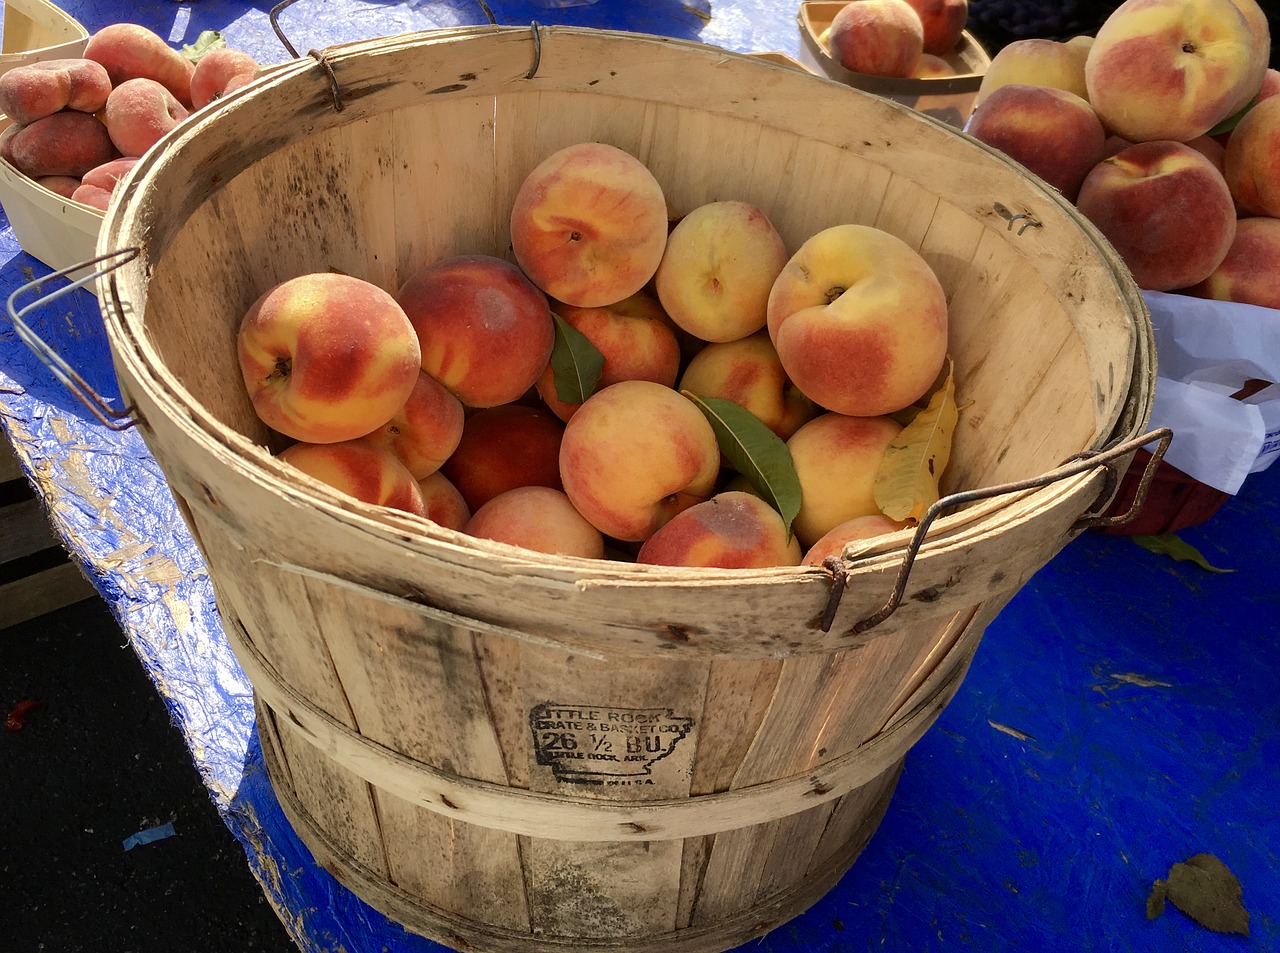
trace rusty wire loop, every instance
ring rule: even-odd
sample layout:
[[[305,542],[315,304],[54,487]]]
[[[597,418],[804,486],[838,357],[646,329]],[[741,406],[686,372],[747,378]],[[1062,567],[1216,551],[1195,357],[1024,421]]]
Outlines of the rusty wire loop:
[[[107,274],[137,257],[140,253],[139,247],[130,247],[95,257],[25,283],[12,292],[7,301],[7,312],[18,337],[72,394],[107,428],[116,431],[124,431],[136,425],[133,406],[118,411],[26,323],[25,317],[33,310],[53,302]],[[50,279],[66,277],[71,273],[95,265],[103,265],[88,274],[44,294],[42,284]],[[16,309],[16,300],[26,292],[38,293],[38,297],[20,309]]]
[[[1172,431],[1167,427],[1154,430],[1143,436],[1131,439],[1105,451],[1087,451],[1069,458],[1057,468],[1039,476],[998,485],[950,494],[936,501],[928,508],[915,529],[897,573],[892,593],[880,610],[854,624],[847,634],[856,635],[869,630],[887,619],[901,604],[913,565],[930,525],[945,510],[1001,495],[1040,488],[1100,466],[1106,470],[1106,488],[1099,498],[1106,502],[1118,479],[1116,461],[1155,440],[1159,442],[1145,468],[1134,503],[1126,513],[1112,519],[1088,514],[1073,524],[1073,530],[1096,526],[1120,525],[1132,520],[1141,509],[1154,473],[1172,438]],[[828,632],[833,624],[847,581],[848,573],[843,561],[833,557],[823,563],[832,576],[827,605],[822,618],[821,631]]]
[[[1016,235],[1021,236],[1026,229],[1030,227],[1040,228],[1044,225],[1029,212],[1014,213],[1000,202],[994,202],[993,208],[1007,223],[1007,230],[1011,230],[1016,222],[1022,222]]]
[[[326,51],[313,49],[307,52],[324,70],[330,85],[335,113],[344,110],[341,88]],[[279,22],[278,14],[297,0],[282,0],[270,9],[269,18],[273,30],[282,44],[293,58],[299,58],[299,53],[285,34]]]

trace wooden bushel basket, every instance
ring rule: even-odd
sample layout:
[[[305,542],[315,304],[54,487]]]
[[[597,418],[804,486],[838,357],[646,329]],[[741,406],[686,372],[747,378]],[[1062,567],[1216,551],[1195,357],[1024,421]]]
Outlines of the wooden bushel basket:
[[[192,118],[144,158],[105,220],[98,251],[141,250],[97,284],[122,389],[206,556],[228,638],[254,685],[268,770],[287,814],[319,861],[369,903],[416,931],[459,949],[723,951],[801,912],[841,877],[877,827],[906,754],[956,691],[987,622],[1110,496],[1105,466],[1059,466],[1082,452],[1125,446],[1146,426],[1155,372],[1149,321],[1139,293],[1113,251],[1069,204],[990,149],[928,117],[822,78],[686,41],[579,28],[481,28],[408,35],[342,46],[290,63]],[[880,226],[919,248],[949,293],[960,422],[945,490],[980,488],[1041,476],[1040,485],[972,501],[938,516],[924,536],[897,610],[875,626],[860,624],[886,606],[913,538],[908,530],[830,569],[690,570],[548,556],[464,536],[410,515],[360,504],[276,461],[240,384],[233,343],[240,316],[267,286],[301,273],[336,269],[393,289],[425,262],[456,253],[508,254],[508,211],[522,178],[550,151],[584,139],[610,142],[635,154],[657,175],[675,216],[711,200],[739,198],[764,208],[792,249],[821,227],[853,221]]]

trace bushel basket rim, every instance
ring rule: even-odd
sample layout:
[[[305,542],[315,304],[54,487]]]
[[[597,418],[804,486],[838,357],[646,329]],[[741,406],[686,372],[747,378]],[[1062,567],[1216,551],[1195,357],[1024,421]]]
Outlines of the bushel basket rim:
[[[427,555],[439,544],[467,552],[498,556],[508,563],[555,571],[577,570],[597,578],[659,586],[691,586],[720,581],[768,582],[830,576],[822,567],[787,566],[764,569],[699,569],[641,565],[619,560],[599,560],[550,555],[464,535],[417,516],[357,501],[277,461],[265,449],[215,418],[173,375],[145,341],[145,325],[136,328],[122,299],[119,273],[126,268],[143,268],[148,283],[157,250],[147,241],[139,258],[97,279],[109,341],[117,360],[126,360],[154,385],[150,398],[166,402],[187,427],[197,429],[214,452],[233,468],[247,466],[253,478],[267,477],[278,488],[311,503],[329,517],[362,532],[379,534]],[[147,188],[169,166],[184,159],[183,146],[208,125],[270,85],[310,82],[331,88],[325,73],[343,59],[394,48],[451,43],[514,35],[546,38],[554,34],[604,36],[626,43],[656,43],[741,60],[762,71],[776,71],[840,89],[843,95],[869,97],[912,119],[932,125],[969,143],[1026,179],[1025,170],[998,151],[932,117],[822,76],[806,74],[753,57],[688,40],[582,27],[476,26],[417,32],[338,45],[274,68],[176,127],[148,152],[121,185],[122,196],[107,212],[97,248],[100,255],[126,248],[123,234],[151,203]],[[1127,396],[1116,400],[1111,428],[1094,439],[1091,450],[1105,451],[1140,433],[1150,416],[1151,380],[1137,371],[1139,364],[1154,364],[1149,322],[1132,325]],[[995,514],[1021,504],[1030,509],[1063,489],[1052,482],[1043,489],[1016,492],[936,519],[920,552],[946,544],[962,545],[990,528],[980,524]],[[879,570],[897,567],[911,530],[902,530],[856,555],[856,569]],[[1115,267],[1119,258],[1100,233],[1057,193],[1044,186],[1040,198],[1058,206],[1082,228],[1105,261]],[[1142,299],[1124,270],[1114,275],[1135,316],[1146,313]],[[531,43],[532,67],[513,63],[513,82],[526,81],[535,70],[541,47]],[[1066,478],[1067,487],[1095,478],[1097,470]],[[212,185],[199,201],[206,201],[218,187]]]

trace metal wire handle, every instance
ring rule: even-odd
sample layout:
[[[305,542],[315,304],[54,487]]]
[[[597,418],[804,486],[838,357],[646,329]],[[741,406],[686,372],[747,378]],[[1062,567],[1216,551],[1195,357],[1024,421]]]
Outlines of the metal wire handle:
[[[140,247],[131,247],[97,256],[80,263],[63,268],[24,284],[13,291],[7,301],[7,312],[19,338],[54,375],[102,424],[114,431],[124,431],[134,426],[133,407],[118,410],[92,388],[87,381],[26,323],[25,317],[31,312],[85,286],[136,258],[140,253]],[[101,267],[46,294],[42,293],[42,284],[50,278],[68,277],[72,273],[95,265]],[[40,296],[20,309],[14,309],[19,296],[32,291],[41,292]]]
[[[1172,429],[1164,427],[1121,443],[1105,451],[1088,451],[1075,455],[1053,470],[1032,478],[950,494],[941,498],[928,507],[915,529],[897,574],[892,592],[880,610],[855,623],[847,633],[852,636],[865,632],[886,620],[901,604],[914,563],[930,526],[945,511],[963,505],[1002,495],[1040,488],[1101,466],[1107,469],[1107,484],[1100,497],[1108,501],[1119,479],[1115,465],[1117,460],[1135,452],[1155,440],[1159,442],[1146,466],[1132,505],[1125,514],[1110,518],[1087,513],[1073,525],[1073,529],[1119,525],[1132,521],[1142,509],[1152,478],[1172,439]],[[842,558],[831,556],[823,560],[823,567],[833,575],[827,607],[821,621],[822,632],[830,631],[847,582],[848,571]]]

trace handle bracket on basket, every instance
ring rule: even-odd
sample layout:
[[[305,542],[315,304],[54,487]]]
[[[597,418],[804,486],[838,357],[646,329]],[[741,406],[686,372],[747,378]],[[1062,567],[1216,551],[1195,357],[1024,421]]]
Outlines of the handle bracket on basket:
[[[117,410],[31,328],[24,319],[32,311],[83,287],[136,258],[140,253],[140,247],[129,247],[113,252],[109,252],[29,281],[13,291],[7,300],[7,311],[18,337],[72,394],[107,428],[117,431],[127,430],[136,424],[133,407]],[[42,292],[42,284],[49,279],[63,277],[95,265],[102,265],[90,273],[68,283],[47,294],[43,294],[20,309],[15,309],[15,302],[24,292]]]
[[[324,71],[330,84],[335,112],[341,112],[345,106],[342,95],[342,90],[327,51],[312,49],[307,54],[315,59]],[[277,37],[288,52],[295,59],[301,58],[297,49],[286,35],[279,21],[279,13],[297,1],[295,0],[281,0],[269,10],[269,21]],[[532,64],[523,78],[531,79],[536,75],[541,61],[541,43],[540,24],[535,20],[530,22],[530,26],[533,49]],[[486,0],[477,0],[489,24],[495,26],[500,24]]]
[[[1155,467],[1163,456],[1172,438],[1170,428],[1159,428],[1143,436],[1131,439],[1104,451],[1090,451],[1073,456],[1055,469],[1032,478],[946,495],[929,506],[915,529],[897,573],[893,590],[881,609],[854,624],[848,634],[853,635],[864,633],[887,619],[901,604],[914,563],[931,523],[946,510],[1001,495],[1037,489],[1101,466],[1107,468],[1109,489],[1114,489],[1116,481],[1115,462],[1155,440],[1159,441],[1145,472],[1133,507],[1121,517],[1113,518],[1086,516],[1075,522],[1073,529],[1102,525],[1117,525],[1133,519],[1141,508]],[[829,599],[821,621],[822,632],[828,632],[833,624],[847,581],[847,570],[842,560],[830,556],[823,565],[832,575]],[[1109,500],[1109,492],[1103,492],[1102,497]]]

